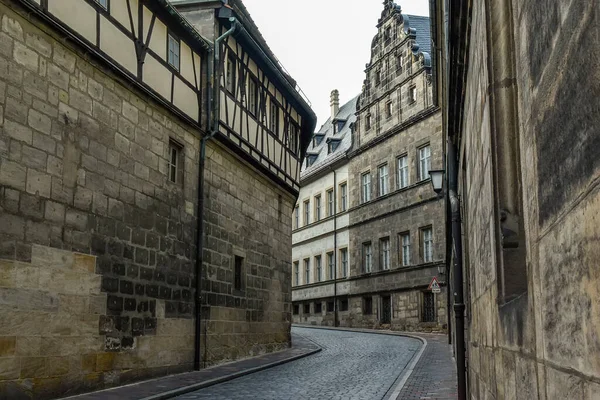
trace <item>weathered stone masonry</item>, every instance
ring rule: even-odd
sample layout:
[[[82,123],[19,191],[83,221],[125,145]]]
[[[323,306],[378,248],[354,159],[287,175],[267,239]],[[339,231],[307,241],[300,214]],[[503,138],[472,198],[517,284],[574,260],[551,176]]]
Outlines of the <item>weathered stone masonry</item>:
[[[0,256],[3,260],[0,269],[0,397],[16,395],[24,389],[36,398],[189,369],[193,358],[193,332],[192,328],[196,190],[199,140],[196,133],[92,59],[60,41],[38,21],[25,20],[13,2],[14,11],[1,4],[0,63]],[[184,185],[177,185],[166,179],[169,139],[182,143],[185,156]]]

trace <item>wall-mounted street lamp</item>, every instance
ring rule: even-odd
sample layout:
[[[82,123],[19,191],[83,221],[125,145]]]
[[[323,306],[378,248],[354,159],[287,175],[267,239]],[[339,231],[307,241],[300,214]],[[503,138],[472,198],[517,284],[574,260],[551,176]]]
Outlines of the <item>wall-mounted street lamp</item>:
[[[438,195],[443,191],[443,184],[445,172],[445,170],[430,170],[429,172],[433,189]]]

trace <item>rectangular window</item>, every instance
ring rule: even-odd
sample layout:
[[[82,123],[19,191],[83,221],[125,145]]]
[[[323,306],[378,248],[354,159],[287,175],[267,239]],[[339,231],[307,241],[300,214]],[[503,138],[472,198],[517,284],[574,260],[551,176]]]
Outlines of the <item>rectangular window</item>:
[[[315,260],[316,278],[315,282],[320,282],[323,280],[322,277],[322,260],[320,254],[319,256],[315,256]]]
[[[180,41],[170,34],[168,34],[168,62],[172,67],[178,71],[180,70]]]
[[[398,189],[406,188],[409,184],[409,177],[408,160],[408,156],[402,156],[397,159],[397,185]]]
[[[321,195],[317,195],[316,197],[315,195],[315,221],[320,221],[321,219],[321,210],[322,206],[321,201]]]
[[[334,214],[334,193],[333,189],[327,191],[327,215],[329,216],[333,216]]]
[[[304,314],[309,315],[310,315],[310,303],[306,303],[308,304],[304,304]]]
[[[328,272],[328,278],[331,280],[335,279],[335,262],[334,253],[329,253],[327,254]]]
[[[290,150],[291,150],[293,154],[297,154],[298,131],[298,127],[293,123],[290,123],[290,129],[288,137],[289,136],[288,141],[289,139],[288,146]]]
[[[340,186],[341,201],[340,202],[340,211],[343,212],[347,210],[347,184],[343,182]]]
[[[398,73],[401,73],[403,68],[404,60],[404,56],[401,54],[397,56],[397,61],[396,68]]]
[[[370,173],[366,173],[362,175],[362,201],[363,203],[367,202],[371,200],[371,178]]]
[[[375,78],[375,84],[378,85],[381,83],[381,71],[377,70],[379,71],[376,71]]]
[[[235,95],[236,79],[236,61],[234,55],[229,55],[227,61],[226,88],[230,93]]]
[[[304,260],[305,276],[305,280],[304,284],[309,284],[310,282],[310,259],[306,259]]]
[[[422,253],[423,262],[427,263],[433,261],[433,240],[432,231],[431,227],[421,229],[421,233]]]
[[[273,98],[271,98],[270,107],[270,125],[269,127],[272,132],[276,135],[278,135],[279,117],[279,108],[277,104]]]
[[[435,297],[434,293],[428,292],[423,292],[423,303],[422,322],[435,322]]]
[[[341,299],[340,302],[340,308],[339,306],[340,311],[348,311],[348,299]]]
[[[334,312],[334,302],[332,301],[328,301],[327,304],[327,312]]]
[[[248,109],[255,117],[258,116],[258,83],[254,78],[250,76],[248,82]]]
[[[380,252],[381,266],[382,270],[389,270],[390,268],[390,241],[389,236],[388,238],[384,238],[380,240]]]
[[[322,302],[315,302],[314,305],[314,311],[316,315],[322,314]]]
[[[366,297],[364,298],[363,299],[363,315],[371,315],[373,310],[372,309],[372,297]]]
[[[293,263],[294,265],[294,281],[296,286],[299,286],[300,284],[299,278],[300,278],[299,266],[299,262],[297,261]]]
[[[417,96],[417,90],[414,86],[409,89],[409,103],[413,103],[416,102]]]
[[[171,139],[169,142],[169,153],[168,170],[169,180],[173,183],[175,183],[179,185],[183,185],[184,171],[184,158],[183,147],[178,143]]]
[[[298,315],[299,313],[299,304],[293,304],[293,313],[294,315]]]
[[[300,209],[299,211],[299,206],[296,206],[295,208],[294,215],[295,221],[295,225],[294,225],[297,230],[299,227],[299,215]]]
[[[431,150],[430,145],[428,145],[418,149],[419,157],[419,180],[422,181],[430,178],[429,175],[429,171],[431,168]]]
[[[243,258],[239,256],[235,256],[234,261],[235,265],[234,266],[234,289],[237,290],[242,290],[242,276]]]
[[[96,0],[98,4],[102,6],[105,10],[108,10],[108,0]]]
[[[309,224],[310,219],[310,204],[309,200],[306,200],[304,203],[304,224],[305,226]]]
[[[391,118],[392,114],[392,102],[390,101],[386,103],[386,116],[387,118]]]
[[[387,195],[388,191],[388,165],[386,164],[384,165],[383,165],[378,168],[379,188],[379,196]]]
[[[408,232],[400,234],[401,257],[401,261],[403,266],[408,266],[411,264],[410,249],[410,234]]]
[[[347,249],[341,249],[340,251],[341,265],[341,269],[342,277],[345,278],[348,276],[348,253]]]
[[[366,273],[370,273],[372,270],[372,246],[370,242],[363,244],[363,271]]]
[[[371,129],[371,116],[369,113],[366,117],[366,129],[367,131]]]

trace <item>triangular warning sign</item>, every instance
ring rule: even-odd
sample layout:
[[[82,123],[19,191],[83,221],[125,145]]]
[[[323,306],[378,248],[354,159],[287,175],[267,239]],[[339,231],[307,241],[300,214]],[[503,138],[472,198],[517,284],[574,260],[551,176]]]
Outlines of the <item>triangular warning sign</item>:
[[[441,290],[441,288],[437,279],[437,277],[433,277],[433,278],[428,288],[428,290],[430,290],[435,293],[440,292]]]

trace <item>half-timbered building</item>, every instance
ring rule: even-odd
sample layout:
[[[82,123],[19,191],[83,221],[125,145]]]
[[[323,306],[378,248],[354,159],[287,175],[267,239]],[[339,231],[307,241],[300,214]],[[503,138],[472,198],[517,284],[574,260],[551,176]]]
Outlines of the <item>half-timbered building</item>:
[[[316,121],[309,104],[267,46],[241,2],[197,2],[201,21],[188,12],[193,3],[153,0],[0,0],[0,299],[0,398],[50,398],[192,369],[275,350],[289,346],[291,314],[291,217],[299,188],[299,167]]]

